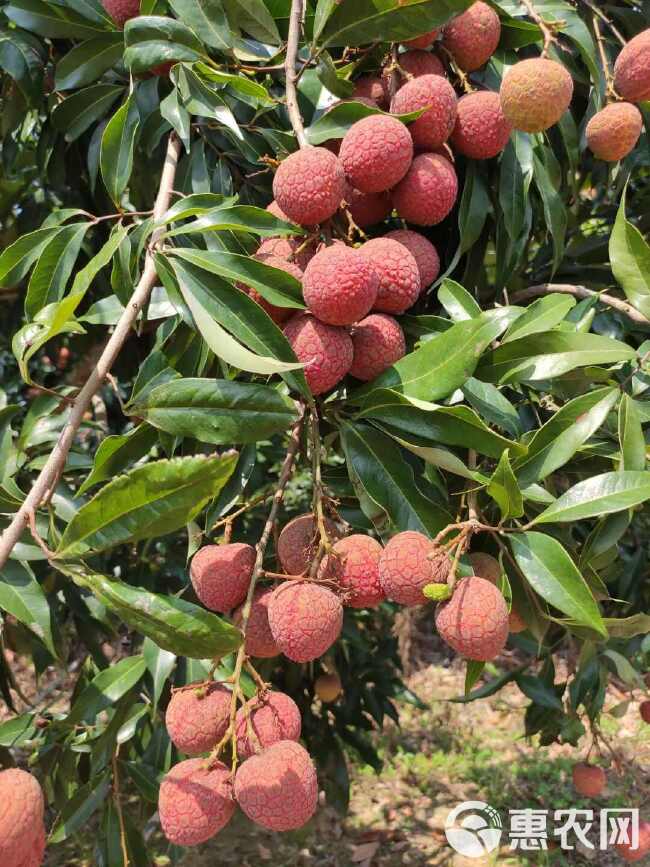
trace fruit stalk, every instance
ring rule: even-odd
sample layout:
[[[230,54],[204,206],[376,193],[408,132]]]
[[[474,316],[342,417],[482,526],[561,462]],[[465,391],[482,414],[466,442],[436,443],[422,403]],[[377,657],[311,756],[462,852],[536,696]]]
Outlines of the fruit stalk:
[[[296,84],[298,80],[296,68],[296,60],[299,47],[299,42],[302,23],[304,0],[292,0],[290,15],[285,64],[286,90],[286,99],[288,114],[300,148],[306,147],[307,142],[302,119],[298,104]]]

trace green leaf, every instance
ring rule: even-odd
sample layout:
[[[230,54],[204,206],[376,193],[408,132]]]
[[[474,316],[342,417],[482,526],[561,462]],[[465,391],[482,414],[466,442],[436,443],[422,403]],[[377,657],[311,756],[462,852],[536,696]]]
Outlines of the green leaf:
[[[538,677],[521,674],[516,677],[516,682],[522,693],[533,701],[536,705],[553,710],[562,711],[563,707],[562,701],[553,688],[546,684]]]
[[[438,290],[438,299],[440,303],[454,321],[460,321],[478,318],[481,314],[481,308],[475,300],[464,287],[449,278],[444,278]]]
[[[92,471],[84,481],[77,492],[80,497],[92,486],[108,479],[113,478],[123,470],[127,465],[136,461],[148,453],[157,441],[158,436],[154,428],[146,424],[141,424],[132,431],[124,435],[110,436],[102,441],[96,452]]]
[[[63,295],[74,266],[86,233],[90,227],[89,222],[71,224],[60,229],[44,248],[32,273],[29,283],[25,300],[25,313],[30,318],[34,318],[39,311],[46,306],[59,300]]]
[[[221,51],[230,49],[232,45],[232,36],[224,9],[221,0],[170,0],[170,4],[178,19],[187,24],[195,33],[199,34],[204,44]]]
[[[625,470],[644,470],[646,462],[646,443],[636,402],[627,394],[623,394],[619,408],[618,427],[622,458],[620,469]]]
[[[124,63],[133,74],[144,72],[152,67],[166,63],[183,61],[194,62],[201,58],[203,51],[201,43],[192,30],[180,21],[162,16],[138,16],[127,21],[124,30],[125,46]]]
[[[45,46],[31,34],[13,27],[5,29],[0,29],[0,66],[8,75],[12,77],[28,101],[35,102],[41,97],[43,85],[43,73],[46,60]]]
[[[576,625],[588,627],[606,638],[607,633],[597,604],[588,586],[569,555],[558,541],[547,535],[535,532],[508,534],[508,539],[515,559],[523,575],[535,592],[550,604],[569,617]]]
[[[382,114],[379,109],[351,100],[334,105],[325,112],[305,130],[309,144],[319,145],[332,139],[341,139],[356,121],[374,114]]]
[[[51,240],[58,232],[59,228],[42,228],[18,238],[14,243],[5,248],[0,256],[0,286],[7,288],[12,288],[19,284]]]
[[[192,115],[215,118],[220,124],[232,131],[237,139],[242,140],[244,136],[232,111],[228,105],[215,89],[209,86],[191,70],[185,67],[180,67],[176,74],[178,90],[186,110]]]
[[[98,714],[103,710],[110,707],[135,686],[146,671],[146,665],[142,655],[134,655],[121,660],[110,667],[103,670],[83,689],[76,699],[66,720],[67,725],[72,725],[82,721],[93,722]]]
[[[464,397],[479,414],[492,424],[496,425],[515,437],[521,436],[522,430],[521,423],[516,408],[497,388],[490,383],[485,383],[472,377],[466,381],[462,387]]]
[[[135,140],[140,121],[139,112],[135,96],[132,92],[123,105],[116,112],[105,127],[102,137],[100,155],[100,166],[102,178],[109,194],[114,203],[118,205],[121,196],[129,181],[133,165],[133,159]]]
[[[57,90],[64,90],[80,88],[91,84],[98,80],[105,71],[113,67],[121,60],[124,48],[123,33],[119,31],[99,35],[80,44],[71,49],[56,66],[55,85]]]
[[[111,775],[107,773],[92,780],[77,790],[72,798],[68,800],[63,810],[57,820],[48,838],[48,842],[54,844],[62,842],[82,828],[87,827],[87,822],[94,812],[105,804],[111,789]]]
[[[88,20],[63,6],[42,2],[38,0],[13,0],[3,6],[3,13],[18,26],[44,37],[54,39],[86,39],[97,35],[101,32],[98,26],[91,26]]]
[[[176,656],[172,651],[162,649],[150,638],[145,638],[143,645],[142,651],[147,667],[147,669],[153,681],[153,705],[154,711],[157,709],[159,701],[166,683],[170,676],[176,664]]]
[[[303,229],[279,219],[264,209],[243,205],[236,205],[227,207],[220,206],[211,209],[187,207],[179,212],[172,208],[159,222],[166,223],[199,213],[198,219],[165,233],[167,237],[215,231],[238,231],[262,236],[275,237],[282,235],[303,234]]]
[[[228,16],[229,21],[232,25],[240,28],[261,42],[276,46],[280,45],[282,41],[273,16],[263,0],[223,0]]]
[[[53,656],[58,659],[58,654],[53,640],[51,613],[46,597],[31,568],[27,563],[10,560],[0,569],[0,608],[12,615],[40,638]]]
[[[517,320],[512,324],[503,338],[502,344],[515,339],[523,338],[536,333],[549,331],[561,322],[576,303],[573,297],[556,293],[552,293],[533,302]]]
[[[98,84],[73,93],[55,107],[51,116],[53,126],[64,134],[67,142],[72,142],[80,136],[92,125],[106,114],[111,106],[124,91],[124,87],[120,85],[106,84]]]
[[[650,631],[650,615],[641,613],[625,618],[606,618],[604,621],[609,633],[612,638],[631,638],[640,635],[647,635]]]
[[[487,487],[487,492],[497,503],[501,512],[502,520],[523,515],[523,498],[509,460],[509,452],[507,448],[503,453]]]
[[[564,203],[548,169],[548,163],[553,157],[552,151],[539,145],[535,150],[533,158],[534,166],[534,180],[541,197],[547,229],[551,237],[553,248],[553,264],[551,275],[557,271],[564,255],[566,234],[568,219]]]
[[[650,472],[630,471],[604,473],[584,480],[571,488],[543,512],[534,519],[532,523],[573,522],[596,516],[606,515],[636,506],[650,499]]]
[[[509,238],[515,241],[520,237],[525,221],[526,204],[533,172],[533,158],[530,137],[520,132],[514,132],[504,150],[501,160],[499,176],[499,199],[505,227]]]
[[[645,316],[650,319],[650,246],[636,227],[626,219],[626,187],[623,193],[609,244],[609,255],[613,274],[631,304]]]
[[[103,551],[124,543],[165,535],[181,528],[198,515],[205,505],[218,494],[232,472],[236,463],[236,454],[231,453],[212,457],[196,456],[157,461],[134,469],[110,482],[77,512],[66,528],[55,555],[60,559],[69,559]]]

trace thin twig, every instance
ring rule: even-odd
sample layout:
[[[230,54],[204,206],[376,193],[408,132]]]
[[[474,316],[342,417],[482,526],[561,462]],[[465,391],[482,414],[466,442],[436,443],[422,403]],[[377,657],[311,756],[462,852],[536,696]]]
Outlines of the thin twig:
[[[594,14],[592,21],[594,32],[604,74],[606,89],[606,98],[607,102],[618,99],[617,96],[611,71],[601,30],[599,19]]]
[[[550,293],[556,293],[572,295],[580,299],[587,299],[595,296],[602,303],[622,313],[637,324],[650,325],[650,320],[628,303],[619,298],[578,285],[546,283],[526,288],[513,294],[510,299],[513,304]]]
[[[546,21],[539,13],[531,0],[518,0],[526,9],[530,18],[532,18],[539,27],[542,33],[544,41],[544,46],[541,55],[543,58],[547,57],[552,44],[557,42],[555,34],[555,26],[551,23]]]
[[[605,23],[623,47],[627,44],[627,40],[625,38],[612,22],[608,16],[590,0],[581,0],[584,4],[586,6]]]
[[[285,65],[286,89],[286,101],[290,121],[300,148],[305,147],[307,143],[302,117],[299,109],[296,85],[298,78],[296,71],[296,62],[299,46],[304,4],[304,0],[292,0],[291,6]]]
[[[477,493],[477,489],[474,488],[468,492],[468,517],[470,521],[474,521],[478,520]],[[468,452],[468,468],[473,471],[476,469],[477,461],[477,454],[476,450],[470,448]]]
[[[121,801],[118,765],[119,743],[112,757],[112,765],[113,783],[112,787],[113,793],[113,799],[118,818],[120,833],[120,842],[124,867],[128,867],[130,863],[126,839],[126,831]]]
[[[316,519],[318,534],[318,546],[309,571],[309,578],[315,577],[322,558],[329,549],[330,545],[326,527],[323,505],[324,494],[322,481],[319,426],[316,406],[313,402],[310,407],[310,433],[312,457],[313,493],[313,509]]]

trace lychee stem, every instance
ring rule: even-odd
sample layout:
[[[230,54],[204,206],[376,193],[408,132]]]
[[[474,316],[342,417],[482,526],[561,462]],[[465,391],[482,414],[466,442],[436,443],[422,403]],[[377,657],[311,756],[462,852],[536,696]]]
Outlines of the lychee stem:
[[[542,59],[547,57],[552,44],[557,43],[555,32],[560,22],[549,22],[542,17],[536,9],[532,0],[518,0],[527,10],[530,18],[538,25],[542,33],[544,41],[544,46],[541,55]]]
[[[440,44],[440,49],[445,55],[449,63],[456,75],[465,93],[472,93],[476,90],[471,83],[469,76],[459,67],[455,60],[453,55],[444,45]]]
[[[331,547],[325,524],[325,519],[323,505],[324,494],[322,481],[321,462],[321,448],[318,415],[315,403],[310,402],[310,434],[312,457],[313,495],[313,510],[316,517],[319,539],[318,549],[310,567],[309,574],[310,580],[315,577],[322,559]]]
[[[292,0],[290,13],[285,65],[284,63],[286,82],[286,97],[287,109],[290,121],[300,148],[306,147],[307,143],[303,122],[298,103],[296,84],[298,80],[296,69],[296,60],[298,52],[304,5],[304,0]]]
[[[592,24],[599,52],[606,84],[606,102],[616,101],[618,97],[615,89],[613,80],[602,34],[599,20],[594,14],[592,17]]]

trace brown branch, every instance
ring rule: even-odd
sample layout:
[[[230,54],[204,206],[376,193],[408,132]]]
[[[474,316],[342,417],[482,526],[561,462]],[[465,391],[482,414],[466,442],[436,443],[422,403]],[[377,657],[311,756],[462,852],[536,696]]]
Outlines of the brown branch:
[[[550,293],[568,294],[580,299],[587,299],[595,296],[601,302],[625,315],[636,324],[650,325],[650,320],[628,303],[614,296],[592,290],[584,286],[577,286],[566,284],[559,284],[547,283],[526,288],[515,293],[510,299],[511,303],[524,301]]]
[[[611,71],[601,30],[599,19],[594,15],[592,19],[593,28],[604,74],[606,89],[606,101],[617,100],[617,96]]]
[[[584,4],[586,6],[605,23],[623,47],[627,44],[627,40],[625,38],[612,22],[608,16],[590,0],[581,0]]]
[[[545,20],[536,9],[532,0],[518,0],[527,10],[529,17],[533,19],[540,29],[542,33],[544,41],[544,45],[541,57],[547,57],[552,44],[557,42],[555,34],[555,28],[554,24]]]
[[[305,147],[307,143],[303,122],[298,103],[296,84],[298,80],[296,69],[296,62],[299,46],[304,5],[304,0],[292,0],[291,6],[285,64],[286,88],[286,101],[290,121],[300,148]]]
[[[75,400],[70,416],[45,464],[23,504],[0,538],[0,569],[4,565],[30,519],[30,515],[39,507],[43,499],[55,486],[65,465],[66,458],[93,397],[104,381],[129,335],[132,327],[148,299],[156,280],[153,250],[163,231],[162,227],[154,231],[145,259],[143,272],[129,303],[123,312],[95,367]],[[175,133],[170,133],[167,150],[159,188],[153,212],[154,220],[158,220],[168,210],[181,144]]]

